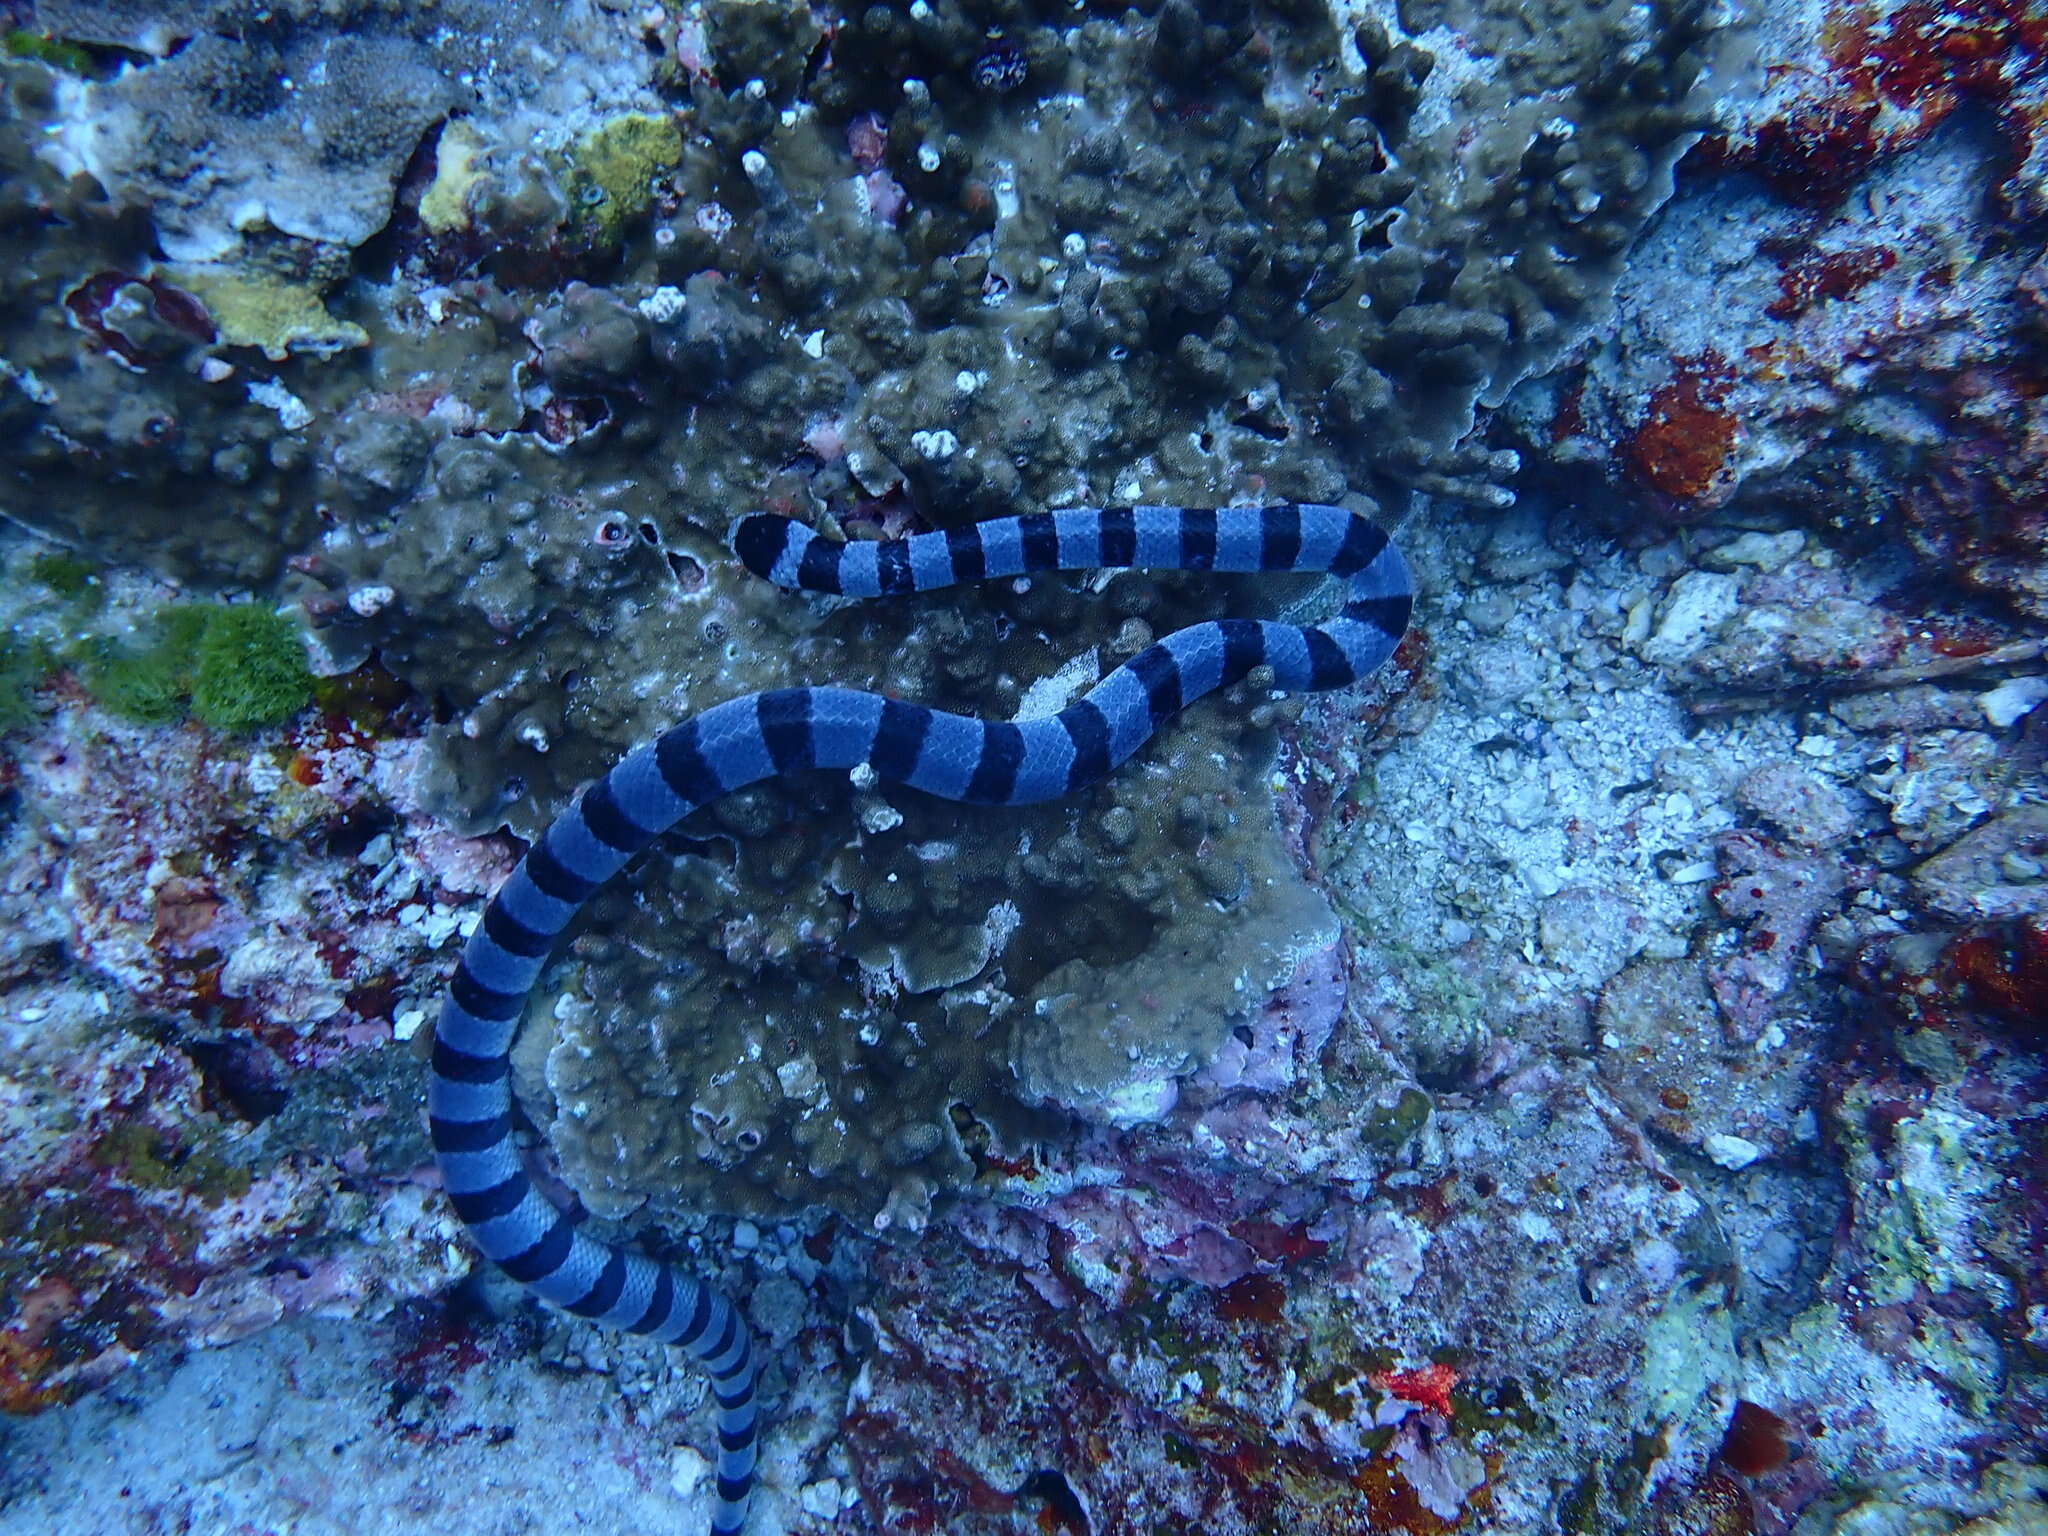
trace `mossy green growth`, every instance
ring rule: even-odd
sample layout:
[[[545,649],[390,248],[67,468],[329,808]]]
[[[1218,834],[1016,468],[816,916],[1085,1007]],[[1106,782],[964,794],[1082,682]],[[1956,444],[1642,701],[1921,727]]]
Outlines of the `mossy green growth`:
[[[191,703],[193,713],[202,723],[221,729],[247,729],[283,720],[305,705],[311,695],[312,681],[297,625],[257,604],[215,609],[199,639]]]
[[[683,144],[680,132],[672,117],[630,112],[604,122],[580,138],[573,147],[565,180],[579,237],[593,249],[617,246],[629,226],[646,215],[653,202],[656,178],[681,162]]]
[[[0,731],[27,725],[33,718],[33,692],[52,670],[53,662],[46,648],[39,643],[25,642],[10,634],[0,634]]]
[[[87,50],[75,44],[27,29],[15,28],[6,32],[0,46],[8,56],[34,60],[71,73],[84,75],[93,73],[93,57]]]
[[[1364,1117],[1360,1128],[1363,1139],[1370,1145],[1386,1148],[1400,1147],[1422,1130],[1434,1106],[1428,1094],[1415,1087],[1404,1087],[1393,1105],[1375,1107]]]
[[[87,688],[111,711],[142,723],[168,723],[189,714],[215,729],[242,730],[279,722],[307,704],[313,686],[297,626],[261,605],[191,604],[174,606],[160,613],[154,643],[138,650],[102,645],[87,661],[84,671]]]
[[[38,555],[30,562],[30,576],[60,598],[71,599],[79,597],[94,587],[94,568],[70,553],[50,551]]]
[[[143,724],[166,724],[184,717],[191,690],[191,658],[205,624],[203,608],[198,605],[177,605],[158,614],[156,636],[146,648],[127,648],[105,639],[91,640],[77,658],[83,684],[98,702],[120,716]]]
[[[89,692],[112,713],[142,724],[167,724],[182,717],[189,694],[189,676],[180,660],[167,647],[153,646],[143,650],[130,650],[107,644],[91,646],[84,660],[83,679]]]

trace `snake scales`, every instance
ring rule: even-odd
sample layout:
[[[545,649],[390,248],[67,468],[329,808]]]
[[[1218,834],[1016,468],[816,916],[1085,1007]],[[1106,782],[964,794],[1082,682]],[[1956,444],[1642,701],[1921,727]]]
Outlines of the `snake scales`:
[[[1249,508],[1106,507],[1010,517],[884,542],[838,543],[784,518],[754,514],[735,525],[734,548],[752,572],[780,585],[856,597],[900,595],[1039,570],[1138,567],[1237,572],[1323,572],[1349,581],[1340,613],[1318,626],[1238,619],[1194,623],[1145,648],[1053,717],[992,723],[835,686],[754,693],[713,706],[628,754],[554,821],[489,903],[460,960],[437,1021],[429,1099],[430,1130],[447,1193],[483,1254],[545,1301],[584,1317],[681,1347],[708,1371],[719,1410],[715,1536],[739,1531],[753,1482],[758,1430],[754,1348],[733,1303],[700,1280],[586,1234],[530,1182],[514,1144],[509,1051],[522,1008],[555,943],[589,896],[679,818],[730,791],[785,772],[868,766],[877,778],[957,801],[1019,805],[1066,795],[1110,773],[1191,701],[1267,667],[1278,690],[1326,690],[1353,684],[1387,660],[1405,631],[1413,601],[1408,568],[1385,534],[1367,520],[1332,505],[1301,503]]]

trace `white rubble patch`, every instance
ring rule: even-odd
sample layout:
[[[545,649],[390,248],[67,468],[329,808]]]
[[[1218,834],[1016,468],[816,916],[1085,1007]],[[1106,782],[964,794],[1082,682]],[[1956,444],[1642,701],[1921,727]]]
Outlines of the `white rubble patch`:
[[[682,290],[671,285],[661,285],[639,300],[636,306],[641,314],[654,324],[665,326],[671,323],[681,315],[685,307],[685,297]]]
[[[1057,714],[1100,678],[1101,672],[1096,652],[1091,648],[1071,658],[1052,674],[1035,680],[1024,692],[1014,716],[1017,721],[1047,718]]]
[[[1690,571],[1679,577],[1659,609],[1655,631],[1640,645],[1639,652],[1645,661],[1662,666],[1676,666],[1698,654],[1723,622],[1733,615],[1739,606],[1740,581],[1732,575],[1703,571]]]
[[[251,380],[246,387],[248,396],[252,402],[275,411],[281,425],[288,431],[300,431],[314,420],[314,412],[306,403],[275,379]]]
[[[671,1453],[669,1471],[670,1486],[679,1496],[688,1499],[712,1477],[712,1469],[710,1461],[692,1446],[679,1446]]]
[[[1704,552],[1701,557],[1702,564],[1711,570],[1729,572],[1746,565],[1767,572],[1780,570],[1804,550],[1807,536],[1796,529],[1773,534],[1752,530]]]
[[[1708,1156],[1718,1165],[1732,1172],[1749,1166],[1761,1156],[1764,1149],[1756,1143],[1740,1136],[1729,1134],[1713,1134],[1705,1137],[1702,1144]]]

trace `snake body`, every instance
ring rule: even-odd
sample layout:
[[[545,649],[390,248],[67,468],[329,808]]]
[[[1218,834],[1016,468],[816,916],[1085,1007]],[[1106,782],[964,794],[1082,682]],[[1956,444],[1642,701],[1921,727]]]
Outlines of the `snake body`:
[[[437,1021],[429,1099],[430,1130],[446,1191],[482,1253],[543,1300],[591,1320],[681,1347],[708,1371],[719,1410],[714,1536],[738,1532],[752,1486],[757,1447],[756,1362],[748,1330],[731,1301],[694,1277],[586,1234],[530,1182],[514,1143],[508,1050],[527,997],[557,940],[589,896],[680,817],[737,788],[797,770],[869,767],[876,777],[956,801],[1015,805],[1057,798],[1102,778],[1190,702],[1265,666],[1279,690],[1327,690],[1357,682],[1389,657],[1406,629],[1412,602],[1409,569],[1381,529],[1336,506],[1306,503],[1212,510],[1136,505],[1008,517],[890,541],[839,543],[780,516],[749,515],[734,527],[734,549],[754,573],[780,585],[854,597],[897,595],[1043,570],[1133,566],[1233,572],[1323,572],[1350,582],[1338,616],[1317,626],[1237,619],[1196,623],[1148,646],[1055,716],[1012,723],[985,721],[834,686],[754,692],[709,708],[625,756],[552,823],[488,904],[460,959]]]

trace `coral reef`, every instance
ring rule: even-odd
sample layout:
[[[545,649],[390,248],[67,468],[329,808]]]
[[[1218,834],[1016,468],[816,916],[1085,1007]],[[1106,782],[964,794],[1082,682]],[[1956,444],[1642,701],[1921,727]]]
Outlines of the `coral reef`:
[[[487,25],[467,6],[428,21],[367,6],[368,32],[344,16],[264,6],[251,50],[389,45],[442,83],[451,58],[492,60],[423,185],[397,185],[406,152],[371,157],[389,260],[459,278],[422,311],[354,300],[328,324],[314,299],[340,276],[322,254],[374,232],[270,212],[271,234],[180,241],[186,210],[165,186],[134,186],[176,267],[157,280],[193,297],[228,353],[374,341],[374,359],[198,392],[240,418],[246,492],[342,517],[349,539],[279,529],[262,544],[321,564],[344,656],[376,644],[489,750],[462,755],[466,810],[531,827],[598,763],[698,697],[694,678],[628,694],[608,678],[687,658],[666,616],[705,572],[704,605],[730,595],[714,545],[731,513],[762,501],[843,517],[902,493],[942,523],[978,507],[1252,492],[1308,497],[1419,485],[1494,501],[1511,460],[1457,446],[1479,397],[1497,398],[1600,315],[1629,239],[1668,192],[1670,166],[1733,80],[1746,43],[1699,6],[1601,7],[1533,38],[1507,6],[1454,32],[1429,17],[1349,16],[1341,28],[1310,6],[1218,25],[1181,3],[1134,27],[1089,17],[1072,35],[990,16],[949,4],[918,17],[877,7],[833,30],[830,67],[809,83],[789,69],[819,44],[754,6],[720,6],[660,37],[689,59],[687,135],[612,64],[633,28],[571,6],[560,22],[625,113],[567,112],[517,66],[520,7]],[[101,136],[128,119],[93,92],[195,100],[185,76],[252,23],[226,2],[194,8],[183,51],[54,105]],[[547,286],[595,259],[615,315],[606,349],[550,347]],[[71,336],[26,357],[69,435],[97,448],[97,406]],[[405,415],[438,462],[423,482],[412,446],[385,474],[328,476],[380,415]],[[528,730],[572,672],[597,693],[576,732],[589,757],[543,757]],[[268,133],[250,176],[312,196],[323,218],[345,222],[356,199],[322,196]],[[44,492],[45,525],[63,537],[114,538],[94,500]],[[72,5],[40,19],[60,37],[133,37],[134,17]],[[222,553],[197,564],[130,545],[181,574],[250,579],[238,530],[223,530]],[[405,112],[363,114],[418,141],[444,94],[407,90]],[[481,589],[472,626],[455,625],[445,597],[466,580]],[[160,414],[182,429],[191,386],[165,377]],[[602,560],[584,546],[612,525],[639,536]],[[78,160],[116,192],[130,185],[105,152]],[[538,806],[477,802],[512,779]],[[526,127],[544,106],[558,107],[536,154]],[[206,112],[269,110],[212,93]],[[1460,121],[1488,122],[1484,145],[1461,143]],[[227,180],[204,190],[253,218]],[[749,667],[718,681],[728,692],[760,684]],[[528,489],[500,507],[506,476]]]
[[[1760,25],[1765,90],[1731,105],[1732,125],[1694,155],[1705,180],[1632,255],[1616,287],[1614,340],[1523,391],[1506,412],[1522,437],[1561,461],[1599,467],[1630,505],[1663,519],[1717,515],[1770,527],[1770,510],[1795,502],[1805,523],[1839,529],[1859,554],[1895,539],[1954,583],[2042,619],[2048,550],[2040,520],[2038,371],[2030,363],[2040,325],[2038,264],[2006,220],[2040,216],[2043,163],[2037,140],[2048,76],[2039,20],[2015,5],[1887,6],[1831,6],[1826,26],[1769,14]],[[1705,280],[1717,296],[1711,309],[1672,302],[1677,290]]]
[[[744,793],[702,814],[661,876],[597,901],[556,990],[553,1039],[526,1096],[586,1203],[615,1215],[652,1196],[662,1209],[823,1202],[882,1224],[922,1228],[934,1193],[971,1183],[978,1167],[970,1147],[1012,1156],[1067,1115],[1104,1124],[1156,1120],[1177,1100],[1179,1081],[1204,1067],[1336,932],[1327,903],[1306,886],[1272,820],[1255,736],[1183,723],[1137,770],[1069,801],[1040,807],[958,808],[911,793],[830,785]],[[704,1017],[732,1017],[733,1031],[707,1035]]]
[[[763,1530],[1832,1532],[2028,1530],[2043,1486],[2042,998],[2048,995],[2048,550],[2041,521],[2044,34],[2027,4],[1634,5],[944,1],[842,6],[48,0],[0,9],[0,593],[0,1407],[0,1512],[11,1531],[287,1524],[313,1499],[335,1523],[544,1518],[548,1476],[576,1479],[594,1519],[647,1523],[707,1504],[709,1422],[692,1376],[578,1323],[537,1318],[481,1276],[421,1173],[419,1026],[464,925],[533,831],[628,744],[736,692],[833,681],[999,720],[1040,713],[1189,618],[1317,599],[1188,574],[1059,575],[858,607],[763,590],[729,555],[731,518],[764,507],[854,539],[1089,502],[1342,499],[1399,527],[1427,601],[1384,686],[1299,707],[1246,687],[1196,710],[1124,774],[1071,804],[976,811],[819,775],[733,797],[679,828],[604,897],[546,977],[514,1062],[538,1167],[610,1231],[722,1277],[766,1345]],[[219,664],[203,702],[187,614],[281,610],[304,615],[316,681]]]
[[[1000,718],[1064,679],[1089,640],[1102,667],[1198,611],[1185,579],[1122,578],[1084,602],[1079,578],[949,597],[899,619],[798,609],[737,580],[718,543],[731,513],[762,502],[849,528],[1130,496],[1340,495],[1347,483],[1498,499],[1507,460],[1460,445],[1474,413],[1599,317],[1628,240],[1669,192],[1669,166],[1704,125],[1748,45],[1701,6],[1599,7],[1537,44],[1505,7],[1452,34],[1432,18],[1328,17],[1309,7],[1219,24],[1177,4],[1136,26],[1092,16],[1071,32],[1016,22],[991,46],[988,19],[951,4],[916,16],[876,9],[839,25],[814,83],[789,70],[819,37],[753,6],[715,6],[673,32],[688,115],[629,111],[527,153],[506,129],[517,82],[459,120],[383,238],[399,272],[462,272],[423,307],[353,305],[371,350],[250,384],[238,409],[260,448],[247,473],[289,506],[317,498],[319,539],[283,539],[331,668],[371,654],[435,703],[433,804],[468,828],[533,831],[569,789],[666,722],[735,692],[803,681],[828,654],[832,679]],[[740,848],[724,873],[681,871],[689,902],[634,899],[696,963],[646,1061],[618,1059],[654,945],[604,921],[550,1055],[552,1118],[585,1196],[616,1209],[652,1194],[685,1206],[737,1151],[777,1199],[921,1204],[968,1172],[953,1114],[992,1096],[987,1118],[1164,1094],[1229,1032],[1212,983],[1248,976],[1247,1008],[1325,941],[1328,919],[1273,839],[1257,743],[1213,772],[1216,749],[1195,736],[1151,786],[1016,825],[876,801],[861,817],[803,815],[824,838]],[[231,259],[180,238],[204,213],[120,174],[103,140],[127,119],[107,93],[186,92],[238,13],[220,7],[171,60],[87,88],[88,169],[151,208],[158,239],[189,264],[157,276],[208,317],[212,360],[291,349],[284,296],[334,283],[280,252],[364,244],[364,233],[270,214],[268,235]],[[885,1036],[947,1040],[939,1051],[886,1046],[907,1124],[859,1121],[800,1151],[841,1116],[771,1080],[778,1063],[834,1081]],[[1070,1043],[1153,995],[1150,1082],[1073,1056]],[[715,996],[742,994],[799,1030],[765,1060],[753,1025],[705,1038],[688,1020]],[[380,16],[370,35],[436,69],[473,23],[460,7],[432,48],[416,20]],[[332,46],[341,22],[280,10],[248,56]],[[447,96],[414,90],[393,134],[416,142]],[[388,201],[396,151],[350,162]],[[772,793],[747,812],[757,833],[793,819]],[[998,957],[1000,930],[1031,932],[1032,956]],[[1164,795],[1182,809],[1162,828],[1136,802]],[[1086,936],[1055,919],[1105,900]],[[73,539],[94,525],[68,512],[43,525]],[[37,375],[61,400],[72,390],[55,362]],[[864,970],[836,975],[841,932]],[[1463,119],[1489,123],[1483,145],[1461,142]],[[306,191],[275,156],[252,163]],[[814,897],[792,873],[829,871]],[[687,1126],[665,1108],[682,1084]]]
[[[374,734],[342,711],[373,706],[339,693],[288,727],[237,735],[307,696],[298,634],[261,607],[161,607],[166,633],[184,631],[195,723],[132,726],[84,696],[73,669],[53,662],[24,711],[29,729],[9,756],[0,884],[5,1031],[0,1040],[0,1292],[10,1299],[0,1331],[0,1400],[17,1412],[105,1381],[154,1345],[236,1339],[290,1314],[379,1315],[401,1299],[438,1292],[469,1268],[458,1227],[418,1172],[426,1157],[408,1036],[423,1022],[439,948],[456,938],[464,904],[505,869],[505,849],[453,839],[421,815],[405,790],[416,738]],[[163,604],[164,592],[126,578],[60,592],[39,560],[39,579],[11,610],[11,632],[46,645],[79,620],[78,597],[111,584],[110,611]],[[31,565],[18,542],[9,550],[16,570]]]

